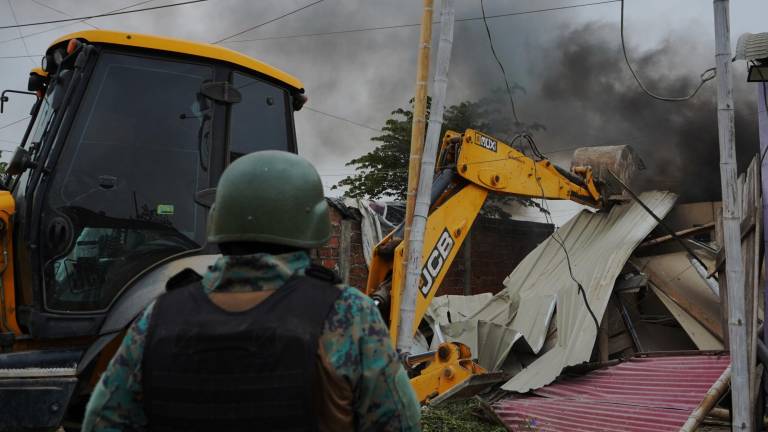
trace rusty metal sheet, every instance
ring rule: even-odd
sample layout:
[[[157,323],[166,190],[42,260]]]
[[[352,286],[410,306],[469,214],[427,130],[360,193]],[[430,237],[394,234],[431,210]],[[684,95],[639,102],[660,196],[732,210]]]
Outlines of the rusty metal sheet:
[[[676,303],[671,298],[651,284],[651,288],[655,294],[674,317],[699,350],[720,350],[724,349],[723,342],[711,333],[693,317]]]
[[[672,299],[682,309],[718,339],[722,339],[720,298],[710,288],[706,281],[696,270],[692,264],[687,253],[681,251],[640,258],[633,258],[632,262],[636,264],[640,270],[648,274],[652,285],[662,284],[667,290],[657,287],[662,291],[673,290],[672,295],[666,291],[666,297]],[[674,314],[683,328],[687,332],[699,349],[709,349],[714,347],[706,343],[708,339],[705,335],[700,341],[696,336],[701,333],[696,331],[698,327],[694,325],[689,325],[689,321],[678,316],[674,307],[669,311]],[[713,268],[715,263],[706,257],[702,256],[708,267]],[[667,298],[659,297],[663,302]]]
[[[592,372],[578,378],[568,378],[539,389],[528,395],[512,395],[494,404],[493,409],[510,430],[563,431],[624,431],[637,432],[678,431],[702,400],[712,385],[729,365],[731,359],[726,355],[694,353],[687,355],[648,357],[637,357],[611,367]]]

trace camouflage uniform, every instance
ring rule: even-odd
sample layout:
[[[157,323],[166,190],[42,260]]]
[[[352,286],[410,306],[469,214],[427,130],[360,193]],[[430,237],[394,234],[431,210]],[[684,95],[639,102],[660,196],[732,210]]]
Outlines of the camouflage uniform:
[[[388,331],[372,301],[355,288],[345,287],[330,312],[318,342],[321,357],[335,376],[330,380],[350,387],[350,426],[359,431],[420,431],[420,415],[419,406],[404,370],[399,362],[390,342]],[[146,335],[154,304],[148,306],[130,328],[117,352],[96,387],[87,408],[82,431],[119,431],[144,429],[147,423],[142,404],[142,378],[141,363]],[[264,254],[222,257],[205,273],[202,284],[206,293],[219,292],[243,292],[278,289],[294,273],[302,274],[311,262],[304,251],[275,256]]]

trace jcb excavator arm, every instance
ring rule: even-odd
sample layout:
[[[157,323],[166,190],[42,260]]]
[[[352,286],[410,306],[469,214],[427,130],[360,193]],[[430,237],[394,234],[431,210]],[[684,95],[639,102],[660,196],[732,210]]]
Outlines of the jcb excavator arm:
[[[450,131],[445,134],[438,159],[444,176],[452,174],[453,179],[433,196],[433,204],[428,218],[424,240],[421,277],[417,300],[414,328],[417,328],[461,245],[469,232],[490,191],[519,197],[570,200],[597,208],[601,208],[603,199],[589,167],[579,167],[572,173],[559,168],[546,159],[535,161],[509,145],[475,130],[469,129],[462,134]],[[400,287],[403,249],[399,230],[395,230],[382,240],[374,250],[366,291],[382,306],[389,323],[390,332],[395,343],[400,316],[400,292],[389,287]]]
[[[506,143],[469,128],[462,134],[450,131],[444,136],[438,160],[438,173],[433,188],[432,205],[426,226],[414,325],[417,329],[459,249],[469,232],[489,193],[494,192],[521,197],[570,200],[597,208],[602,207],[603,199],[589,167],[580,167],[571,172],[563,170],[545,159],[535,161]],[[399,287],[404,276],[401,272],[403,255],[402,229],[396,229],[380,242],[374,250],[367,285],[367,293],[374,298],[388,322],[393,344],[397,342],[400,313],[401,292],[391,287]],[[470,361],[468,355],[458,358],[450,371],[460,370],[464,373],[447,373],[446,361],[435,351],[435,357],[420,356],[433,363],[411,382],[420,400],[424,401],[452,386],[444,382],[449,375],[458,382],[482,369]],[[464,346],[455,352],[469,351]],[[439,364],[442,370],[430,370]],[[433,379],[425,379],[428,373],[433,375]],[[446,349],[457,350],[443,343]]]

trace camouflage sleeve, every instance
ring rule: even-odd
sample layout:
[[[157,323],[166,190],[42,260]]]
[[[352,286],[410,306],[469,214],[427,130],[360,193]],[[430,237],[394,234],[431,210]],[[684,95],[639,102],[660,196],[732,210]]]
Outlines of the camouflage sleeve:
[[[118,350],[101,377],[92,394],[87,406],[82,431],[86,432],[97,431],[135,431],[144,430],[147,423],[142,404],[141,373],[141,362],[146,334],[154,303],[153,301],[134,322],[127,332]]]
[[[354,288],[346,288],[335,304],[332,312],[327,321],[321,341],[331,363],[339,374],[351,383],[355,393],[355,416],[356,430],[365,431],[384,431],[399,432],[420,430],[420,407],[407,376],[392,345],[387,328],[372,300]]]

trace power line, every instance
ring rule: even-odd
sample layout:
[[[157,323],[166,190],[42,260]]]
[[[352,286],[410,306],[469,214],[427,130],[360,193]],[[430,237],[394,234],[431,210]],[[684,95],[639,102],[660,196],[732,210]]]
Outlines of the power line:
[[[484,8],[484,0],[480,0],[481,9],[483,21],[489,42],[490,48],[495,59],[502,73],[513,116],[517,127],[520,123],[520,121],[517,114],[512,92],[504,67],[495,50],[491,33],[487,21]]]
[[[54,31],[77,23],[68,23],[58,26],[44,30],[27,34],[25,37],[29,37]],[[149,3],[156,0],[144,0],[142,1],[107,12],[108,13],[112,13],[121,11],[135,7],[144,4]],[[0,43],[1,44],[21,39],[18,37],[9,39],[1,40]],[[78,23],[87,21],[85,20],[80,20]],[[85,23],[92,26],[94,25],[87,23]],[[45,6],[42,3],[37,3]]]
[[[22,32],[20,27],[16,27],[17,30],[26,54],[29,55],[29,51],[28,46],[26,42],[26,40]],[[14,23],[18,25],[18,21],[11,0],[7,0],[7,3],[11,13]],[[30,57],[30,61],[34,64],[35,63],[33,62]]]
[[[192,4],[204,2],[209,0],[191,0],[183,2],[151,7],[144,8],[127,11],[110,12],[102,14],[87,16],[64,19],[44,21],[40,22],[20,24],[4,26],[0,26],[0,30],[5,29],[24,27],[58,23],[76,21],[82,21],[97,18],[141,12],[161,9]]]
[[[271,36],[259,38],[232,40],[226,43],[237,43],[278,39],[284,39],[310,37],[372,31],[404,28],[415,27],[419,27],[421,23],[414,23],[412,24],[405,24],[385,26],[366,27],[362,28],[332,31],[311,33]],[[550,8],[516,12],[493,15],[487,15],[485,19],[490,19],[531,14],[584,7],[600,5],[619,2],[622,0],[606,0],[602,1]],[[454,21],[459,22],[476,21],[483,20],[483,17],[458,18]],[[438,20],[432,24],[440,23]]]
[[[218,44],[232,38],[243,34],[286,17],[308,8],[322,2],[323,0],[317,0],[312,3],[291,11],[282,15],[264,22],[248,28],[239,32],[223,38],[211,43]]]
[[[10,59],[27,58],[31,58],[42,57],[43,55],[44,54],[39,54],[37,55],[24,55],[4,56],[0,56],[0,59]]]
[[[622,51],[626,64],[634,79],[643,92],[655,99],[663,101],[676,102],[685,101],[689,100],[695,96],[703,86],[707,82],[716,77],[715,68],[710,68],[704,71],[700,76],[700,83],[695,87],[691,93],[683,97],[667,97],[658,95],[652,92],[643,84],[638,75],[632,66],[629,60],[626,47],[624,33],[624,10],[625,4],[624,0],[621,0],[620,15],[620,35]]]
[[[27,117],[14,121],[3,126],[0,126],[0,130],[7,128],[11,126],[19,123],[29,119],[32,116],[27,116]]]
[[[34,3],[38,5],[58,13],[58,14],[69,17],[69,18],[73,18],[73,16],[67,13],[48,5],[41,2],[37,0],[30,0]],[[95,29],[98,29],[98,27],[93,25],[89,23],[85,20],[84,20],[80,22],[82,22],[91,27]]]
[[[357,126],[363,128],[379,133],[382,131],[380,130],[361,123],[356,122],[352,120],[322,111],[305,106],[304,109],[324,115],[328,117],[332,118],[352,124]]]

